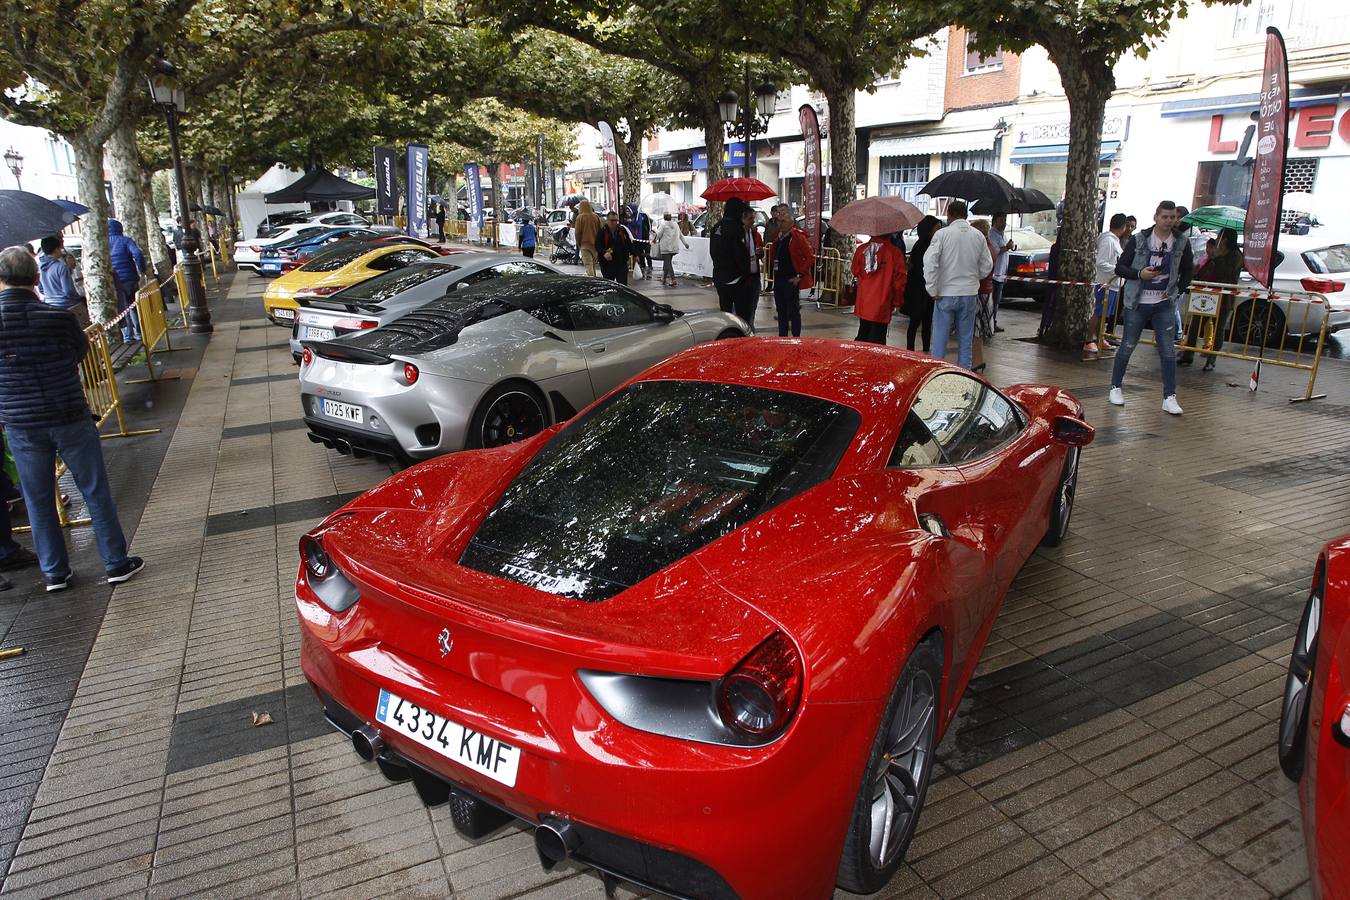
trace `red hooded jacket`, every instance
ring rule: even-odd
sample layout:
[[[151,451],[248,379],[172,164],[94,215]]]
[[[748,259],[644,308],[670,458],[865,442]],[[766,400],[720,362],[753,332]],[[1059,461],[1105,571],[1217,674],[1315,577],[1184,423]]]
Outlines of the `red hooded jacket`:
[[[889,321],[894,311],[902,306],[907,278],[907,265],[903,252],[887,240],[879,240],[875,238],[857,249],[852,261],[851,270],[857,281],[855,313],[861,319],[872,322],[885,323]]]
[[[808,238],[803,230],[794,226],[790,229],[789,254],[795,271],[799,277],[798,288],[803,290],[811,288],[815,285],[813,274],[815,259]],[[777,243],[776,239],[767,243],[767,273],[774,273],[774,249]]]

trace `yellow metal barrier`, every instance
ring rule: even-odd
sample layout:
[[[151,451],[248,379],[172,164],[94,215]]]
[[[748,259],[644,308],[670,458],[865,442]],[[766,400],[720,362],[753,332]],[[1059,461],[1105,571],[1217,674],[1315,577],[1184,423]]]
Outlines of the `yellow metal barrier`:
[[[829,305],[837,308],[843,305],[841,292],[843,272],[843,261],[838,249],[827,247],[820,250],[816,258],[816,306]],[[831,295],[832,299],[826,300],[826,294]]]
[[[166,310],[159,284],[152,282],[139,290],[134,305],[139,322],[145,354],[148,377],[144,379],[132,380],[128,383],[141,383],[166,380],[176,380],[179,376],[161,376],[155,372],[154,353],[177,352],[185,348],[173,348],[168,324],[166,320]],[[157,348],[162,339],[166,346],[161,350]]]
[[[1292,403],[1324,398],[1326,394],[1314,394],[1315,383],[1330,326],[1331,309],[1324,295],[1315,292],[1267,290],[1246,285],[1196,281],[1191,283],[1182,322],[1182,341],[1175,346],[1178,353],[1198,353],[1208,358],[1228,358],[1308,372],[1308,381],[1303,395],[1289,398]],[[1102,317],[1100,336],[1115,337],[1115,327],[1124,317],[1123,291],[1114,315]],[[1155,339],[1141,337],[1139,343],[1156,345]]]
[[[448,238],[459,239],[466,239],[468,223],[466,220],[457,220],[448,220],[446,223],[446,234]]]

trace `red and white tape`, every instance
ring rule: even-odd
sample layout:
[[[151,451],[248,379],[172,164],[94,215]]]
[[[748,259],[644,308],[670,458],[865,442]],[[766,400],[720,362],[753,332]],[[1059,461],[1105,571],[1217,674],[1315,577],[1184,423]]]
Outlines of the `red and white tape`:
[[[1080,281],[1046,278],[1048,277],[1020,276],[1009,275],[1006,280],[1011,281],[1018,281],[1062,285],[1070,285],[1094,287],[1099,286],[1099,283],[1088,281]]]

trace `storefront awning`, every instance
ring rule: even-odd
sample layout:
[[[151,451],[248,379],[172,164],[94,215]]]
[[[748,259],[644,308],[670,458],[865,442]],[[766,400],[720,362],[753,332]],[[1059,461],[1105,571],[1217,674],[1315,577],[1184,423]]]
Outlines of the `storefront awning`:
[[[1063,144],[1014,148],[1009,161],[1019,165],[1061,163],[1067,163],[1069,156],[1069,144]],[[1112,158],[1117,154],[1121,141],[1102,141],[1100,147],[1099,160],[1104,161]]]
[[[876,158],[944,153],[993,149],[995,131],[987,129],[972,131],[942,132],[900,137],[873,139],[869,146],[869,157]]]

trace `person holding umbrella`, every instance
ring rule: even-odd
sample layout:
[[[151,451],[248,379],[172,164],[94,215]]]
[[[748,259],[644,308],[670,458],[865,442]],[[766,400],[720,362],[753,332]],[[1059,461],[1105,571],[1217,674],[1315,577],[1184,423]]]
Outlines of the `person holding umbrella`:
[[[772,287],[777,314],[779,336],[799,337],[801,333],[800,291],[814,286],[813,274],[815,259],[805,232],[796,226],[786,204],[778,204],[773,209],[774,239],[768,246],[767,264],[772,274]]]
[[[855,312],[859,320],[859,329],[855,340],[886,345],[889,322],[895,311],[902,306],[907,278],[907,266],[903,251],[897,248],[890,234],[873,235],[870,240],[856,250],[851,265],[851,270],[857,282]]]

